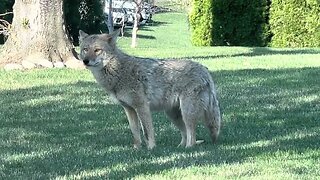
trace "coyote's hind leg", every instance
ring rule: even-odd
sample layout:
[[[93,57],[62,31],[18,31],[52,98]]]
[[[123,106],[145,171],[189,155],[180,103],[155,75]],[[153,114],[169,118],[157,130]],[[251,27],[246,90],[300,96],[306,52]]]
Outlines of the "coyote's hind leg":
[[[181,112],[179,108],[180,107],[176,107],[165,111],[167,115],[172,121],[175,126],[180,130],[181,136],[181,141],[178,147],[185,147],[186,145],[186,137],[187,139],[185,123],[183,122]]]

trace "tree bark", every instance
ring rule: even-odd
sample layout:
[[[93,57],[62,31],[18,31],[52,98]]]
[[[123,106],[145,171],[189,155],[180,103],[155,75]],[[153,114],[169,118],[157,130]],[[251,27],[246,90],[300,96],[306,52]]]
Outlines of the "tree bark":
[[[4,49],[2,53],[4,56],[0,60],[0,66],[9,63],[20,63],[24,60],[36,61],[41,60],[46,60],[53,63],[58,62],[65,62],[69,60],[75,60],[73,45],[70,41],[65,30],[63,10],[63,0],[16,0],[13,7],[13,13],[14,15],[9,36],[4,45]]]

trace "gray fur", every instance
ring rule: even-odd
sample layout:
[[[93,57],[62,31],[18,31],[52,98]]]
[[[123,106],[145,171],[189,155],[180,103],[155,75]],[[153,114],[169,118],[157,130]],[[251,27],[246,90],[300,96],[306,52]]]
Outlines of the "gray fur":
[[[141,144],[140,129],[141,124],[147,146],[150,149],[155,148],[154,129],[151,116],[151,111],[165,111],[168,116],[181,132],[182,139],[179,146],[190,147],[196,144],[195,129],[197,120],[203,119],[209,129],[213,143],[217,140],[220,130],[221,117],[214,83],[208,70],[203,66],[195,62],[184,60],[158,60],[154,59],[133,57],[124,53],[116,47],[116,40],[118,32],[111,34],[89,35],[80,30],[80,58],[91,72],[97,81],[107,92],[112,98],[124,108],[129,121],[130,128],[133,134],[135,148],[140,148]]]

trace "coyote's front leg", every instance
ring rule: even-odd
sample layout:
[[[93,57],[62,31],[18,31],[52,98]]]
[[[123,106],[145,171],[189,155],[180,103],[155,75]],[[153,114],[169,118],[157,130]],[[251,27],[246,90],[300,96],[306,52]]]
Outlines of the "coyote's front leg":
[[[143,105],[143,106],[136,109],[137,116],[139,117],[143,130],[143,132],[147,146],[148,149],[153,149],[155,146],[154,129],[152,121],[152,118],[149,106],[145,105]]]
[[[129,107],[124,107],[124,109],[128,119],[130,128],[132,132],[133,136],[133,144],[134,148],[139,149],[141,146],[140,127],[139,120],[136,112],[133,108]]]

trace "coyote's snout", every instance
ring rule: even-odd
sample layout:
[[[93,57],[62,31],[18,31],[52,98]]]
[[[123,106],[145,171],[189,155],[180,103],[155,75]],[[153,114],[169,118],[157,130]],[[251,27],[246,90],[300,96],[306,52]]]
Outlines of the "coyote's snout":
[[[190,147],[196,144],[196,137],[195,130],[197,120],[203,120],[208,128],[213,142],[217,140],[220,130],[221,117],[214,83],[208,70],[203,66],[195,62],[184,60],[161,60],[146,58],[133,57],[124,53],[116,47],[116,39],[119,33],[107,34],[99,34],[89,35],[80,30],[80,58],[93,75],[97,81],[117,103],[123,107],[127,116],[134,139],[134,147],[137,148],[141,147],[140,129],[142,128],[147,146],[150,150],[155,147],[154,130],[151,114],[151,111],[164,111],[180,131],[182,139],[179,146]]]

